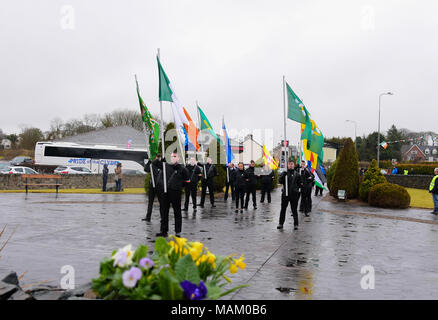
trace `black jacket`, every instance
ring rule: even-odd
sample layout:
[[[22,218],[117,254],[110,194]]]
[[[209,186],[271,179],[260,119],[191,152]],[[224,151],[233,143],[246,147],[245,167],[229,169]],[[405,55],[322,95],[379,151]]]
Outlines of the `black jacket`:
[[[187,170],[183,165],[179,164],[172,164],[164,163],[166,166],[166,170],[167,190],[171,190],[181,192],[184,184],[188,182],[189,178]],[[159,161],[159,166],[160,170],[159,175],[157,181],[157,187],[159,191],[164,192],[163,173],[163,162]]]
[[[248,185],[252,185],[252,186],[257,184],[257,176],[255,174],[255,169],[254,167],[250,167],[246,170],[248,177]]]
[[[232,185],[234,184],[236,177],[236,171],[237,169],[235,167],[231,168],[225,165],[224,168],[226,172],[227,174],[228,172],[229,181],[226,180],[226,184],[228,182]]]
[[[261,182],[262,184],[271,185],[274,179],[274,171],[270,169],[262,169],[262,173],[264,173],[260,175],[261,177]]]
[[[155,184],[157,183],[159,175],[160,170],[161,172],[160,165],[162,168],[161,161],[157,159],[155,159],[155,160],[151,162],[150,160],[145,164],[144,171],[150,173],[151,171],[151,165],[153,171]],[[150,185],[152,185],[152,179],[150,179]]]
[[[243,170],[236,169],[235,176],[235,186],[240,189],[244,189],[247,183],[248,177],[247,171]]]
[[[108,176],[109,170],[107,166],[104,166],[102,173],[103,174],[103,178],[107,178]]]
[[[196,185],[198,182],[200,177],[201,171],[200,167],[195,164],[196,165],[187,164],[186,167],[189,179],[187,180],[190,180],[190,185]]]
[[[313,187],[315,179],[314,175],[310,172],[308,168],[302,169],[301,167],[300,169],[300,173],[302,184],[304,189],[308,189]]]
[[[197,165],[203,168],[203,171],[205,167],[205,172],[202,173],[202,180],[206,180],[205,176],[206,178],[207,176],[207,180],[211,180],[216,176],[218,175],[217,169],[215,165],[206,163],[205,164],[199,163]]]
[[[282,195],[285,196],[285,187],[286,173],[287,175],[287,182],[288,192],[288,196],[291,196],[293,192],[294,193],[299,193],[300,189],[302,185],[301,175],[295,170],[288,169],[287,173],[286,172],[284,172],[280,175],[279,179],[279,183],[283,185],[282,191]]]

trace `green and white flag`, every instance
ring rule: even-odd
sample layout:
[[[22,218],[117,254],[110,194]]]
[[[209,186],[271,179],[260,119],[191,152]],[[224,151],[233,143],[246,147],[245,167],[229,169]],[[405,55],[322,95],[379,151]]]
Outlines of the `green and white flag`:
[[[149,154],[150,152],[149,158],[154,159],[158,153],[160,128],[159,124],[152,116],[140,95],[138,83],[136,77],[136,82],[137,94],[139,101],[142,120],[145,124],[146,131],[149,133]]]
[[[288,103],[288,118],[297,122],[304,124],[306,124],[306,114],[310,115],[305,107],[303,103],[286,82],[287,91]]]
[[[217,142],[221,145],[223,144],[219,137],[217,136],[212,127],[208,119],[202,110],[198,105],[197,107],[199,112],[200,118],[200,129],[201,131],[206,130],[211,134],[213,138],[217,140]]]

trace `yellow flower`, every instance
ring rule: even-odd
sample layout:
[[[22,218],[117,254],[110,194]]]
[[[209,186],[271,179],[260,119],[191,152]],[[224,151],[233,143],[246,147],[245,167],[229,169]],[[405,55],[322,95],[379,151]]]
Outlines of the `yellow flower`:
[[[191,255],[193,260],[196,261],[199,257],[201,253],[201,250],[197,250],[197,249],[192,247],[191,249],[190,247],[190,255]]]
[[[188,253],[188,251],[185,247],[183,250],[183,255],[187,255]]]
[[[224,274],[222,275],[225,280],[230,283],[232,283],[232,280],[225,275]]]
[[[232,274],[236,273],[238,269],[236,265],[234,264],[230,264],[230,268],[229,269]]]
[[[216,259],[215,255],[209,252],[207,254],[207,259],[208,263],[213,264],[214,264],[214,263]]]
[[[201,263],[202,263],[208,260],[208,256],[206,255],[202,255],[199,260],[200,262]]]
[[[182,238],[174,237],[175,240],[178,246],[181,248],[186,244],[187,240],[186,238]]]
[[[203,244],[200,242],[193,242],[191,245],[191,247],[199,251],[201,251],[203,247]]]
[[[242,270],[246,268],[246,264],[242,261],[244,260],[243,254],[239,259],[235,260],[237,259],[234,259],[236,266],[240,268]]]

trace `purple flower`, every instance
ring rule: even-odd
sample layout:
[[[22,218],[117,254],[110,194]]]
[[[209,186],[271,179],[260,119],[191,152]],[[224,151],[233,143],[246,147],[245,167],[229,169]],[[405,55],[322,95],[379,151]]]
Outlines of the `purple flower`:
[[[151,259],[146,257],[147,258],[143,258],[139,261],[139,265],[143,268],[149,269],[150,268],[154,267],[154,263]]]
[[[184,295],[187,299],[192,300],[200,300],[204,299],[207,295],[207,289],[203,281],[200,281],[199,285],[198,287],[195,283],[191,283],[191,282],[187,280],[185,280],[180,283],[180,285],[184,291]]]
[[[142,276],[142,272],[139,268],[135,267],[131,267],[130,269],[124,272],[122,276],[123,280],[123,283],[125,287],[131,288],[135,287],[135,286],[137,282],[141,277]]]

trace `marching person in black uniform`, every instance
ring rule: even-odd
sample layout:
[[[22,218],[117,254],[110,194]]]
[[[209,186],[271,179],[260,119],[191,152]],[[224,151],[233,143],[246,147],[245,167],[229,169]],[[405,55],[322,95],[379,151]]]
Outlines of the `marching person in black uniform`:
[[[246,188],[245,209],[248,209],[249,200],[250,194],[252,195],[253,205],[253,209],[257,209],[256,199],[256,195],[257,177],[255,174],[255,162],[251,159],[250,166],[246,171],[248,176],[248,179]]]
[[[245,171],[243,162],[239,162],[237,170],[235,170],[235,193],[236,207],[235,212],[237,213],[239,210],[239,200],[241,205],[240,207],[240,211],[242,214],[244,205],[244,200],[246,189],[246,185],[248,180],[248,176],[246,171]]]
[[[271,203],[271,194],[272,186],[274,178],[274,173],[272,169],[264,163],[260,176],[261,176],[261,201],[259,202],[263,203],[265,198],[265,194],[267,194],[267,199],[268,203]]]
[[[218,175],[217,169],[215,165],[213,163],[212,165],[212,160],[211,158],[207,158],[207,162],[206,164],[198,163],[199,166],[203,168],[202,178],[201,185],[202,189],[201,196],[201,201],[199,207],[204,208],[205,199],[206,193],[207,188],[208,188],[210,200],[212,207],[216,207],[214,204],[214,177]]]
[[[169,212],[171,203],[174,212],[175,222],[175,233],[177,237],[179,237],[182,229],[181,202],[182,186],[189,181],[187,170],[184,166],[178,163],[179,157],[175,151],[171,156],[171,164],[166,163],[164,157],[162,162],[159,162],[160,173],[157,182],[157,190],[161,199],[160,206],[161,220],[160,233],[157,233],[156,236],[167,237],[169,226]],[[166,165],[166,180],[164,183],[163,175],[163,165]],[[165,182],[167,187],[167,192],[164,194],[164,184]]]
[[[148,195],[148,207],[146,217],[141,220],[144,221],[150,222],[152,213],[153,205],[155,197],[156,195],[158,199],[160,202],[160,199],[157,193],[157,182],[159,174],[160,168],[159,170],[159,165],[161,161],[161,156],[162,155],[158,154],[153,162],[151,162],[149,158],[149,160],[146,164],[144,168],[145,173],[146,172],[151,173],[151,178],[149,182]],[[152,177],[152,173],[153,175],[153,180]]]
[[[300,174],[302,183],[301,194],[301,199],[300,210],[302,207],[302,210],[306,216],[309,216],[309,212],[311,211],[312,207],[312,200],[311,198],[312,190],[315,178],[313,174],[309,171],[308,167],[305,161],[302,161],[301,164]]]
[[[302,186],[301,177],[299,173],[295,169],[295,165],[292,161],[288,163],[288,168],[287,172],[282,173],[279,178],[279,183],[283,185],[282,191],[281,204],[281,208],[279,222],[277,229],[283,229],[283,225],[285,220],[286,210],[289,205],[290,204],[294,221],[294,230],[298,230],[298,215],[297,210],[300,188]],[[287,195],[285,194],[287,189]]]
[[[195,213],[196,211],[197,188],[199,179],[202,175],[200,167],[196,164],[196,162],[195,158],[190,158],[190,164],[187,164],[186,168],[189,176],[189,181],[190,182],[185,185],[185,202],[183,211],[188,211],[189,202],[190,194],[192,198],[193,210]]]
[[[226,186],[225,190],[224,201],[227,201],[228,197],[228,192],[230,188],[231,190],[231,195],[233,202],[235,199],[235,178],[236,170],[234,166],[234,163],[230,162],[227,167],[226,165],[225,167],[226,171]]]

